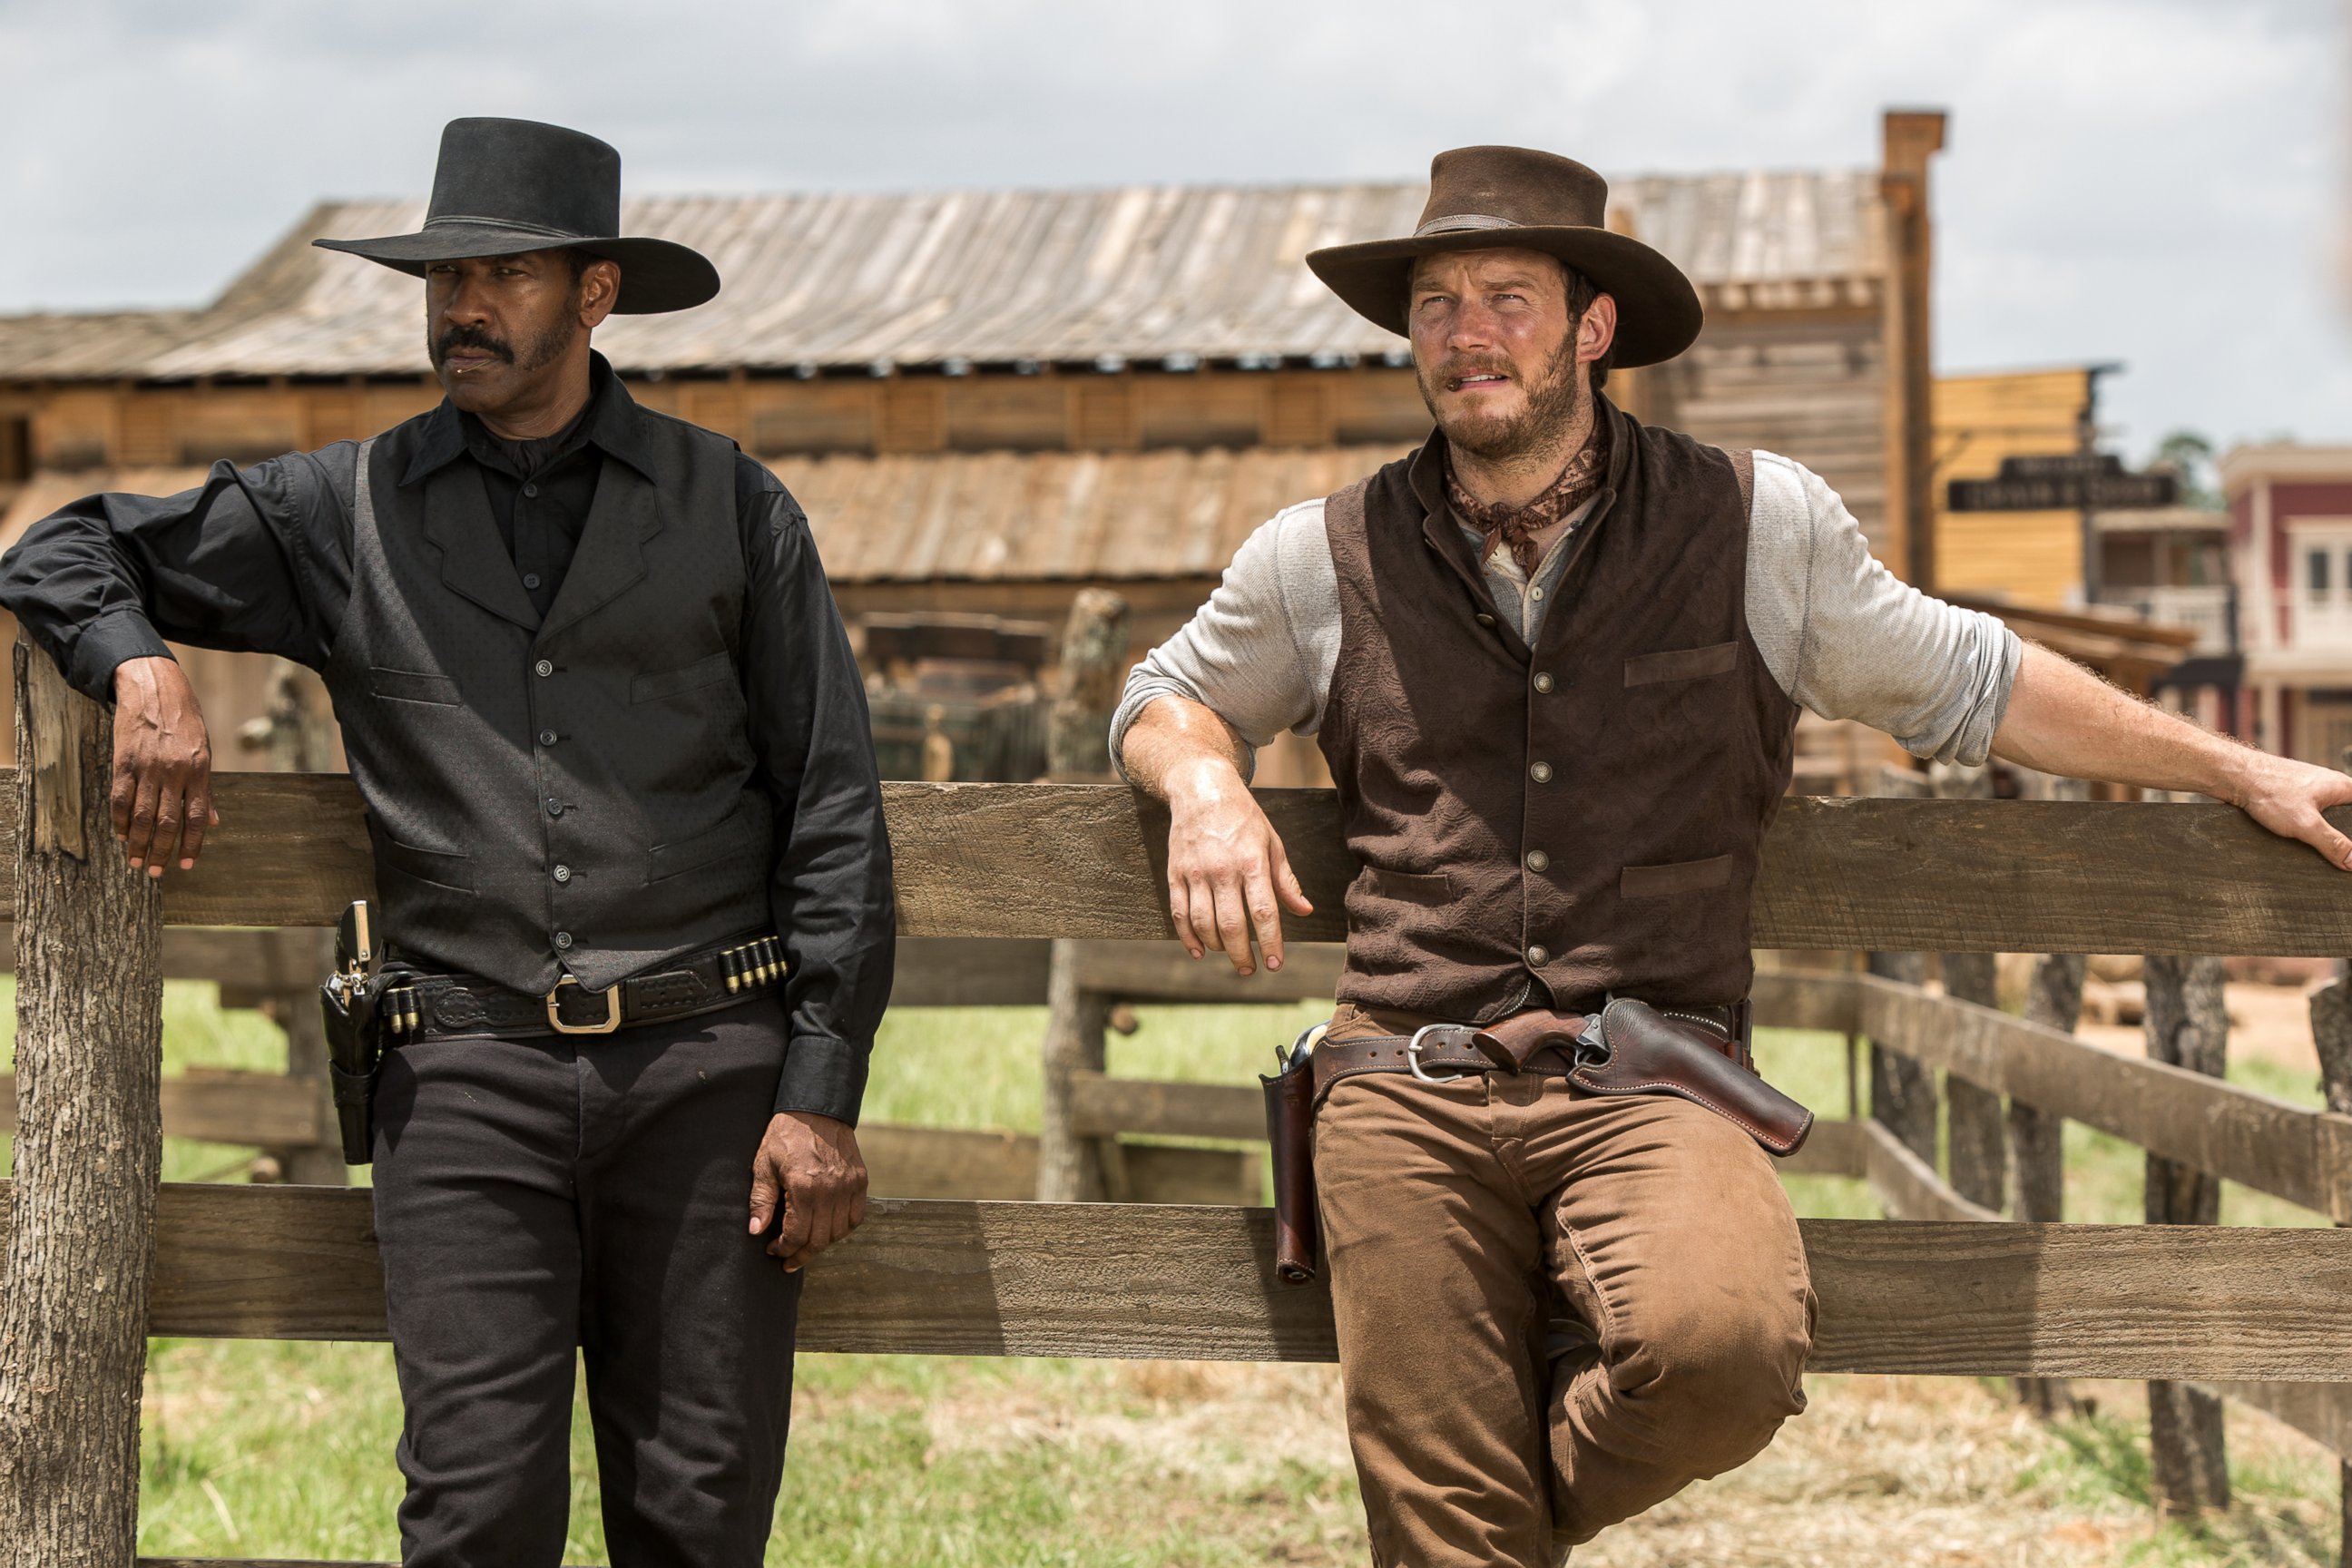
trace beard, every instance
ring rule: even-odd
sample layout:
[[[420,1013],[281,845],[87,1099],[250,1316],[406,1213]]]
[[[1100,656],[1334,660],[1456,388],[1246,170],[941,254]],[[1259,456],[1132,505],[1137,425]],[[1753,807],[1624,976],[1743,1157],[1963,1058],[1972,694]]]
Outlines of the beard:
[[[566,354],[582,328],[576,315],[568,311],[525,342],[520,354],[513,344],[478,326],[454,325],[436,338],[428,333],[428,354],[436,373],[443,370],[447,355],[457,348],[475,348],[492,354],[526,374],[540,371]]]
[[[1427,407],[1450,446],[1488,461],[1505,461],[1537,454],[1560,443],[1581,418],[1592,395],[1576,355],[1577,336],[1572,327],[1537,378],[1527,378],[1516,363],[1498,357],[1450,359],[1433,368],[1416,367],[1417,385]],[[1524,389],[1524,405],[1516,415],[1473,413],[1458,409],[1449,414],[1441,412],[1438,394],[1447,380],[1485,371],[1512,375]]]

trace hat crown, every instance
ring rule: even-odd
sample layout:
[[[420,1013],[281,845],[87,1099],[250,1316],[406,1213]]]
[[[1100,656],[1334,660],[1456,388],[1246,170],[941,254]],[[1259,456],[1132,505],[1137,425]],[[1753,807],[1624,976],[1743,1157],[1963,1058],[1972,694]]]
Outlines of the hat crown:
[[[541,122],[472,116],[449,121],[442,137],[425,226],[457,221],[491,221],[546,236],[551,245],[579,238],[612,238],[620,234],[620,155],[614,147],[586,133]]]
[[[1536,150],[1506,146],[1475,146],[1443,152],[1432,161],[1430,195],[1415,236],[1477,229],[1524,226],[1605,226],[1608,184],[1594,170],[1571,159]]]

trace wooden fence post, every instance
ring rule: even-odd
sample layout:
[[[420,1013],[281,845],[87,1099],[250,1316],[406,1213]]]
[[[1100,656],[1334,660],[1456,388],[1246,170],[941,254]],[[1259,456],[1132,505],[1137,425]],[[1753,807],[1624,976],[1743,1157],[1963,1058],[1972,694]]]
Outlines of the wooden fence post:
[[[131,869],[108,818],[112,725],[108,713],[70,689],[47,656],[21,643],[16,652],[18,863],[15,873],[17,1118],[13,1206],[0,1299],[0,1568],[121,1568],[135,1553],[139,1476],[139,1427],[162,1143],[160,1099],[161,980],[160,900],[149,877]]]
[[[1115,777],[1107,749],[1109,721],[1118,700],[1127,665],[1130,608],[1123,597],[1108,590],[1089,587],[1076,594],[1066,626],[1055,694],[1049,713],[1047,756],[1050,777],[1057,781],[1106,780]]]
[[[2321,1070],[2321,1080],[2327,1110],[2352,1115],[2352,978],[2341,976],[2314,994],[2309,1002],[2309,1015]],[[2339,1568],[2352,1568],[2352,1460],[2339,1459]]]
[[[1957,1077],[1948,1077],[1944,1084],[1950,1185],[1969,1201],[1996,1211],[2000,1208],[2007,1182],[2007,1153],[2000,1094]],[[1989,952],[1941,953],[1938,963],[1947,995],[1990,1007],[1999,1006],[1996,955]],[[1989,767],[1937,764],[1930,771],[1931,786],[1937,798],[1992,798],[1994,786]]]
[[[2018,1221],[2055,1225],[2063,1221],[2063,1118],[2012,1098],[2008,1110],[2008,1133],[2013,1184],[2011,1213]],[[2036,960],[2023,1015],[2028,1021],[2072,1033],[2079,1023],[2087,959],[2082,954],[2045,954]],[[2015,1383],[2020,1400],[2036,1414],[2048,1418],[2073,1415],[2075,1407],[2067,1380],[2055,1378],[2019,1378]]]
[[[1107,997],[1081,989],[1077,942],[1056,939],[1052,944],[1048,985],[1049,1017],[1043,1053],[1044,1094],[1039,1152],[1037,1198],[1042,1202],[1100,1201],[1106,1194],[1105,1173],[1093,1140],[1082,1139],[1075,1132],[1071,1077],[1078,1071],[1102,1072],[1106,1065]]]
[[[1910,1058],[1884,1049],[1873,1042],[1869,1061],[1871,1117],[1888,1128],[1906,1146],[1932,1167],[1937,1163],[1939,1110],[1937,1091],[1933,1071]],[[1867,973],[1916,986],[1926,984],[1927,963],[1922,952],[1871,952],[1866,957]],[[1930,792],[1926,776],[1909,771],[1883,766],[1874,795],[1883,797],[1922,798]]]
[[[2147,1384],[2154,1484],[2160,1510],[2170,1517],[2191,1517],[2206,1509],[2227,1509],[2230,1500],[2221,1399],[2185,1383],[2159,1381]],[[2221,958],[2150,956],[2144,959],[2147,1055],[2151,1058],[2217,1078],[2225,1077],[2228,1026]],[[2218,1225],[2220,1217],[2221,1183],[2192,1166],[2149,1155],[2147,1163],[2145,1217],[2149,1224]]]

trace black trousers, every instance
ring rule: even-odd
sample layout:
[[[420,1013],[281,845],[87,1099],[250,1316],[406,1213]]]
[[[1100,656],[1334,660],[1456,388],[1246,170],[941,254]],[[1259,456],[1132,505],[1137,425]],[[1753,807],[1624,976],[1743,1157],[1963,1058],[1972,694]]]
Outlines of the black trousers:
[[[583,1353],[610,1559],[616,1568],[752,1568],[761,1561],[782,1471],[800,1281],[746,1232],[751,1161],[769,1120],[787,1039],[781,1001],[769,995],[719,1013],[601,1036],[520,1040],[464,1038],[408,1045],[388,1054],[376,1100],[374,1208],[404,1421],[397,1456],[408,1487],[399,1512],[404,1563],[414,1568],[558,1568],[566,1537],[575,1347]]]

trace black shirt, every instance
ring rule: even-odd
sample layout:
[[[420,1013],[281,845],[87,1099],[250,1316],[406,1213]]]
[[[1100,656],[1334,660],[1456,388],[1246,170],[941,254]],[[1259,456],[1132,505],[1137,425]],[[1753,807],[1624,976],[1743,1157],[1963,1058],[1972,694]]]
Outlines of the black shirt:
[[[792,1038],[775,1107],[855,1120],[891,971],[893,929],[887,844],[877,795],[848,823],[840,795],[821,786],[846,773],[870,773],[871,739],[862,685],[801,508],[762,465],[738,454],[734,497],[749,579],[741,647],[749,728],[775,809],[778,849],[771,900],[795,961],[786,991]],[[321,669],[332,650],[350,594],[349,539],[359,444],[347,442],[240,468],[217,463],[202,487],[164,500],[117,493],[90,496],[35,524],[0,561],[0,600],[85,695],[108,702],[115,667],[131,658],[169,655],[165,641],[277,655]],[[478,470],[517,574],[543,616],[571,563],[606,458],[650,473],[642,422],[665,417],[641,408],[596,355],[591,402],[569,430],[541,442],[505,443],[447,402],[403,431],[409,480],[457,462]]]

